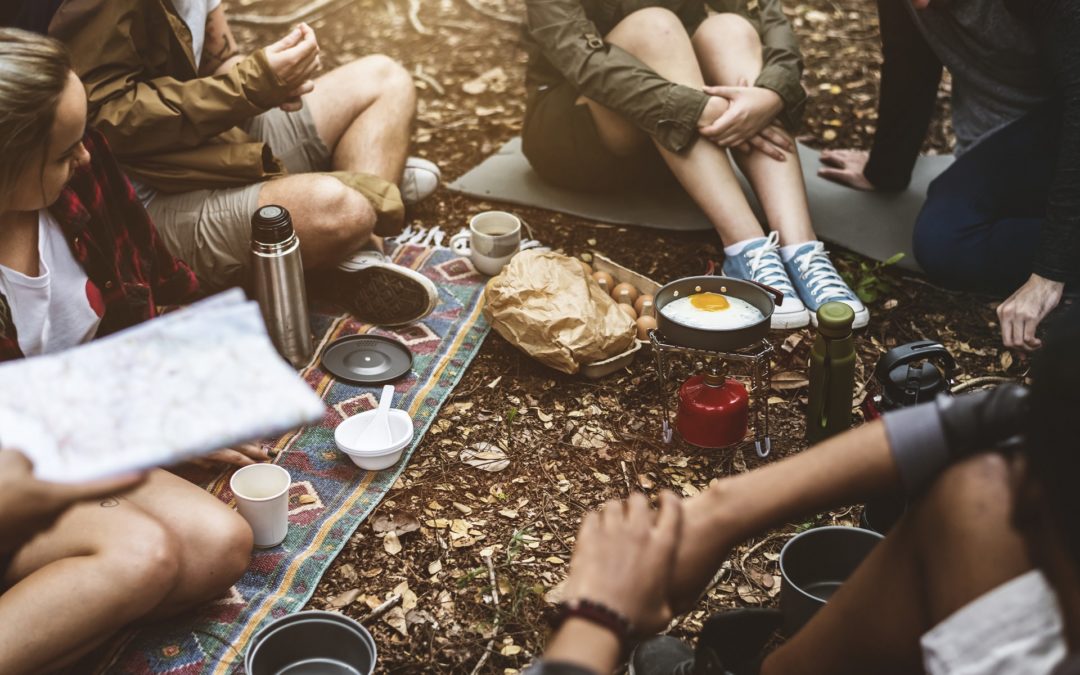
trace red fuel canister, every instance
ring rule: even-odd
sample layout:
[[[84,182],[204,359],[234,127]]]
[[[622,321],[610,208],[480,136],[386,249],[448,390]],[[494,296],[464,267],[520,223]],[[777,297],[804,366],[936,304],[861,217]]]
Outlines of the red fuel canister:
[[[745,387],[736,380],[727,378],[713,365],[707,373],[692,376],[681,385],[679,391],[679,408],[677,418],[677,428],[684,439],[693,445],[709,448],[720,448],[732,445],[744,439],[748,426],[749,395]]]

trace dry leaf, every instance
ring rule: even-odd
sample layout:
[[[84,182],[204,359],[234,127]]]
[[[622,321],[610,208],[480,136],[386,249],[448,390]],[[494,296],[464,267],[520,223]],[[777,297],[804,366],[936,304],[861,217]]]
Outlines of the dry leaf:
[[[382,620],[390,626],[404,637],[408,637],[407,623],[404,610],[399,606],[390,610]]]
[[[474,509],[464,504],[456,502],[453,502],[453,506],[464,515],[471,515]]]
[[[782,350],[788,353],[793,352],[795,348],[799,345],[803,338],[803,334],[798,332],[791,334],[786,338],[781,346]]]
[[[360,593],[359,589],[355,588],[344,591],[331,598],[329,601],[330,606],[337,609],[345,607],[351,604],[359,597]]]
[[[396,555],[401,552],[402,546],[398,537],[397,534],[391,531],[386,533],[383,540],[383,544],[385,551],[391,555]]]
[[[415,516],[403,511],[391,511],[375,517],[372,522],[372,529],[377,533],[391,532],[398,536],[418,530],[420,526],[420,522]]]
[[[1008,371],[1014,362],[1014,357],[1010,351],[1003,351],[1000,356],[1000,361],[1001,367],[1003,371]]]
[[[809,381],[805,375],[801,373],[793,371],[783,371],[772,376],[771,383],[772,388],[779,390],[785,390],[798,389],[809,385]]]
[[[313,504],[317,502],[317,498],[309,494],[303,494],[298,499],[298,504],[303,505]]]
[[[463,463],[488,472],[497,472],[505,470],[510,464],[505,450],[491,443],[481,442],[461,451],[460,458]]]
[[[429,564],[428,569],[429,575],[435,575],[442,571],[443,566],[440,560],[436,560]]]
[[[552,564],[556,564],[560,565],[565,563],[564,560],[556,556],[551,556],[547,558],[546,557],[545,561]]]
[[[523,650],[520,646],[511,644],[503,647],[500,653],[504,656],[513,656],[518,654]]]
[[[637,480],[640,487],[645,490],[650,490],[655,487],[655,483],[645,474],[637,474]]]

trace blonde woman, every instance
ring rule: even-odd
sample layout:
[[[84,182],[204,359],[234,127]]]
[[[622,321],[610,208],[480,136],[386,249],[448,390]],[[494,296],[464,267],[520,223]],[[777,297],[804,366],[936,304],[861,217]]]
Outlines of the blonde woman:
[[[0,360],[60,351],[155,316],[155,305],[186,301],[197,288],[191,271],[168,253],[100,135],[86,129],[86,94],[62,46],[50,39],[14,29],[0,29],[0,186]],[[9,448],[0,451],[0,568],[3,581],[0,615],[0,673],[46,672],[69,665],[121,628],[133,622],[166,616],[220,595],[245,571],[251,548],[251,531],[241,518],[205,491],[164,471],[75,490],[32,481],[26,459]],[[108,497],[111,488],[125,493]]]

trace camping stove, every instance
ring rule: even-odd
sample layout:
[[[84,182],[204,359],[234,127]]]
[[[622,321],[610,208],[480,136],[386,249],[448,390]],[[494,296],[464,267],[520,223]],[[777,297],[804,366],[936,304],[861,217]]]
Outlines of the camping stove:
[[[754,436],[755,450],[759,457],[765,458],[770,452],[768,388],[771,380],[771,358],[774,352],[772,345],[764,338],[757,342],[735,351],[724,352],[685,347],[668,342],[658,330],[651,330],[649,334],[658,371],[660,396],[663,413],[663,441],[671,444],[674,435],[670,403],[681,382],[691,375],[704,370],[712,363],[720,361],[730,377],[749,383],[749,425]]]

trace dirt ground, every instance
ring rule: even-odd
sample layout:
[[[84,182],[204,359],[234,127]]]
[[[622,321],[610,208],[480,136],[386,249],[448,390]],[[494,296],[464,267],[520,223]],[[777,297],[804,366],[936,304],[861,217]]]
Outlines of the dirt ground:
[[[676,440],[671,446],[661,442],[656,369],[648,352],[624,371],[597,382],[559,374],[533,362],[493,333],[389,495],[370,519],[362,525],[322,581],[309,607],[337,609],[359,619],[388,597],[402,595],[402,604],[370,624],[379,646],[381,672],[513,673],[542,651],[546,635],[544,613],[565,574],[581,513],[637,489],[652,495],[664,487],[689,496],[702,490],[712,478],[752,468],[760,462],[748,445],[727,451],[701,451]],[[438,162],[448,180],[463,174],[519,131],[522,119],[524,54],[520,44],[521,0],[337,0],[313,20],[328,67],[373,52],[387,53],[414,71],[420,96],[415,152]],[[807,64],[805,84],[812,94],[802,140],[817,147],[865,147],[874,129],[880,55],[875,8],[871,0],[811,0],[786,6],[801,40]],[[857,256],[844,256],[840,265],[857,280],[873,275],[881,285],[869,328],[858,334],[858,385],[866,382],[879,355],[889,347],[915,339],[943,339],[961,363],[961,379],[988,376],[1023,377],[1026,363],[1001,349],[992,304],[986,299],[940,291],[918,278],[887,269],[866,271]],[[534,226],[538,238],[573,255],[596,250],[661,282],[702,272],[707,261],[721,259],[721,245],[714,233],[679,234],[610,226],[534,209],[516,209]],[[788,537],[814,524],[856,522],[858,506],[784,526],[735,550],[717,584],[696,610],[671,627],[672,635],[691,636],[708,614],[724,607],[773,604],[779,589],[777,553]],[[772,392],[774,459],[803,449],[804,370],[813,334],[806,330],[772,335],[776,352]],[[441,190],[416,216],[417,223],[456,232],[471,214],[494,205]],[[480,442],[497,444],[509,459],[502,470],[490,472],[462,463],[460,451]],[[232,14],[284,15],[302,6],[305,0],[227,0]],[[254,47],[269,43],[288,27],[234,23],[241,44]],[[948,148],[947,81],[927,151]]]

